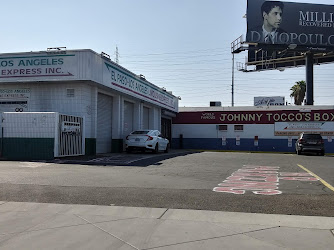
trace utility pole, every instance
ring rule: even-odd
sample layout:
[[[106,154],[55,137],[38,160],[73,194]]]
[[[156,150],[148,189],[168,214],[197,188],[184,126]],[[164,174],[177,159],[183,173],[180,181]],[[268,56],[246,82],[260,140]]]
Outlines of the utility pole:
[[[242,46],[242,36],[239,37],[231,43],[232,62],[232,107],[234,107],[234,76],[235,60],[235,56],[234,54],[242,51],[245,49]]]
[[[118,47],[116,44],[115,58],[115,61],[118,65],[119,63],[119,56]]]
[[[314,62],[313,53],[311,52],[307,53],[306,54],[306,105],[312,105],[314,104],[313,95],[313,88],[314,90],[313,81],[314,79],[313,74]]]

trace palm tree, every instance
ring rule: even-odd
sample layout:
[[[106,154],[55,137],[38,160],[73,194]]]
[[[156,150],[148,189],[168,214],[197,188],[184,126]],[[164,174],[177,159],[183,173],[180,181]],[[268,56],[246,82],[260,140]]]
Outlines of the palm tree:
[[[306,82],[303,80],[299,81],[297,81],[295,85],[292,86],[290,90],[292,91],[290,95],[290,97],[294,97],[294,104],[297,105],[301,105],[304,99],[306,91]]]

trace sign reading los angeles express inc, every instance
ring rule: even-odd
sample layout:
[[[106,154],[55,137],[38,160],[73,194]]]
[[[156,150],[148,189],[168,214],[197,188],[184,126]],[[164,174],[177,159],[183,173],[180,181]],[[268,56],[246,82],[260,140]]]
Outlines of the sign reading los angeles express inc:
[[[36,80],[65,79],[72,79],[76,76],[77,72],[77,63],[76,58],[74,54],[66,54],[28,53],[23,53],[21,54],[5,54],[0,57],[0,81],[12,81],[23,80],[32,81]]]
[[[300,46],[317,47],[321,48],[334,46],[334,5],[310,4],[290,2],[255,0],[247,0],[247,32],[246,41],[251,43],[266,44],[295,44]]]

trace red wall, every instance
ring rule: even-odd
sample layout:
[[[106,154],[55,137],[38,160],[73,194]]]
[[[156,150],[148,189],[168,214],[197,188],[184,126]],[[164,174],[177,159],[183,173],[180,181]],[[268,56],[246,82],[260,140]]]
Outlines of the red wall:
[[[276,122],[294,122],[317,121],[334,121],[334,110],[315,110],[308,112],[301,112],[298,110],[289,110],[285,111],[277,110],[271,111],[217,111],[213,112],[209,111],[193,112],[180,112],[173,120],[173,124],[273,124]]]

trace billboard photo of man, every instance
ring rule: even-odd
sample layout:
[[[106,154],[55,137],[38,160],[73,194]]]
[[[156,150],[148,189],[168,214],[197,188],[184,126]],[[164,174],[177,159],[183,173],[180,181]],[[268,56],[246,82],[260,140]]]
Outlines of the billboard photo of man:
[[[332,50],[334,47],[334,15],[334,5],[314,4],[290,2],[269,0],[247,0],[247,29],[246,42],[251,43],[262,44],[266,47],[271,47],[275,48],[279,45],[297,45],[299,49],[302,47],[308,47]]]
[[[246,40],[259,43],[274,44],[281,43],[281,41],[278,41],[279,35],[286,32],[280,28],[283,18],[284,4],[279,1],[265,1],[261,7],[261,13],[263,21],[262,25],[251,28],[250,27],[247,34],[248,36]]]

